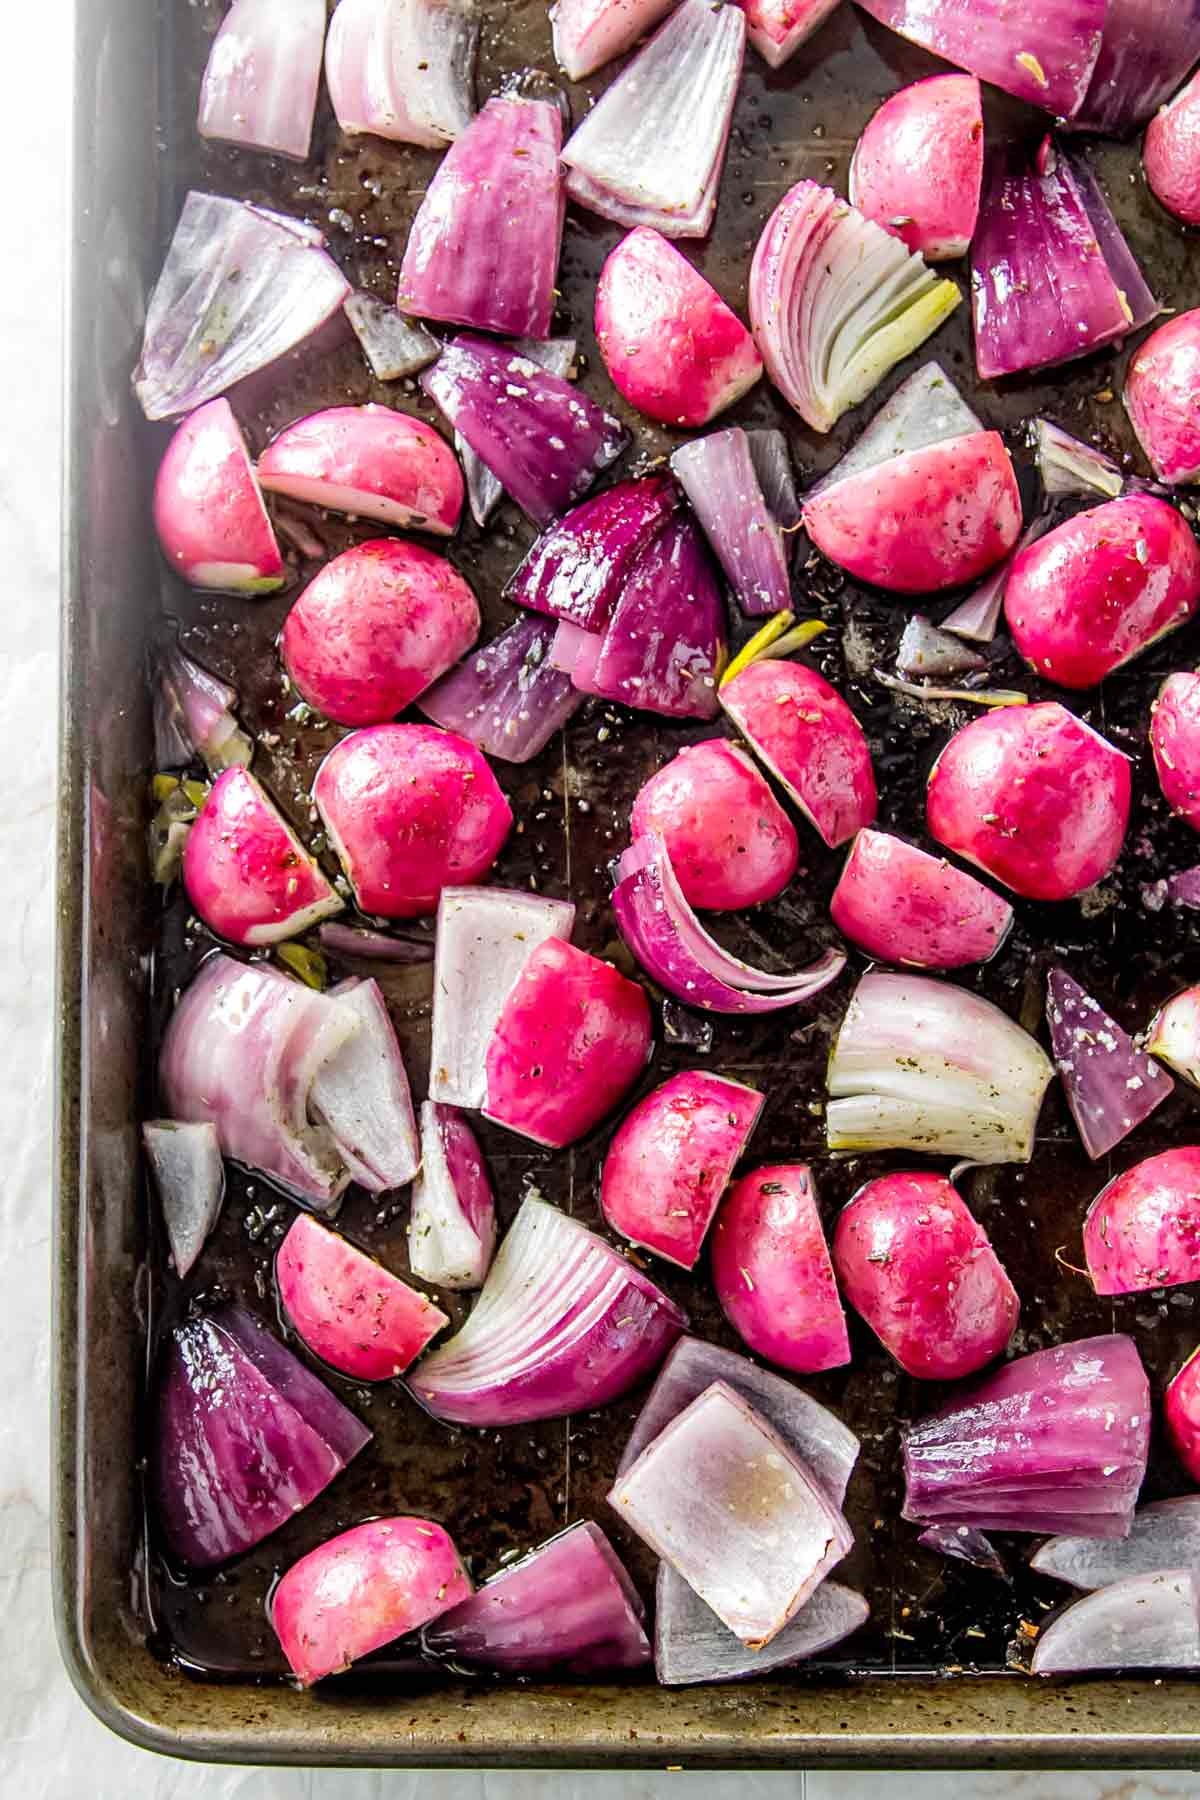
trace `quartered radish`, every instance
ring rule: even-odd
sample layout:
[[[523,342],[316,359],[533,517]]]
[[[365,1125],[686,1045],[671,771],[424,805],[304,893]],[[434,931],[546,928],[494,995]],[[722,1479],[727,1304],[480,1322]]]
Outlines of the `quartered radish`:
[[[228,942],[249,946],[271,945],[297,935],[320,920],[342,910],[343,902],[252,774],[242,766],[225,769],[213,785],[189,833],[183,853],[183,880],[190,902],[204,921]]]
[[[768,1361],[800,1373],[814,1373],[850,1362],[850,1344],[809,1168],[802,1164],[771,1164],[748,1173],[731,1188],[718,1209],[711,1241],[713,1283],[723,1311],[745,1343]]]
[[[281,1304],[289,1322],[311,1351],[341,1373],[361,1382],[387,1381],[400,1375],[449,1321],[445,1313],[362,1251],[310,1216],[301,1214],[293,1221],[276,1254],[275,1270]]]
[[[449,537],[457,528],[464,498],[463,476],[452,451],[435,429],[387,406],[367,405],[332,408],[299,420],[277,435],[258,458],[257,475],[263,489],[335,511],[399,527]]]
[[[277,540],[264,505],[243,435],[227,399],[212,400],[182,420],[164,453],[155,482],[154,519],[162,551],[171,569],[191,586],[225,592],[265,594],[282,587],[286,575]]]

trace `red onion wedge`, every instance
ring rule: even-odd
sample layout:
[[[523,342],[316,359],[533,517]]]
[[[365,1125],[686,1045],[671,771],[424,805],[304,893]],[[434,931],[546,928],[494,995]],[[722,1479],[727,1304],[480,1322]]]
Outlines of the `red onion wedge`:
[[[343,908],[343,902],[256,779],[243,767],[230,767],[217,778],[192,827],[183,851],[182,876],[190,903],[212,930],[233,944],[256,947],[283,942]]]
[[[872,971],[860,980],[834,1043],[828,1070],[827,1140],[830,1150],[908,1149],[922,1154],[966,1158],[982,1164],[1029,1161],[1043,1096],[1053,1076],[1052,1064],[1034,1039],[990,1001],[963,988],[927,977]]]
[[[1179,1462],[1193,1480],[1200,1481],[1200,1353],[1194,1350],[1168,1383],[1164,1396],[1164,1419],[1168,1440]]]
[[[1108,0],[1099,56],[1085,100],[1072,122],[1077,127],[1122,137],[1149,119],[1157,107],[1164,103],[1200,57],[1200,7],[1190,0]]]
[[[482,1287],[494,1251],[496,1230],[494,1198],[478,1142],[466,1119],[455,1108],[428,1101],[420,1107],[421,1167],[414,1181],[407,1234],[410,1268],[416,1277],[438,1287],[466,1290]]]
[[[187,195],[164,266],[149,302],[141,358],[134,376],[135,390],[148,419],[157,420],[192,411],[296,347],[340,309],[351,287],[324,249],[322,235],[298,221],[238,201],[193,191]]]
[[[326,15],[324,0],[234,0],[212,44],[201,88],[198,127],[201,136],[304,160],[309,154],[325,39]]]
[[[841,415],[867,397],[894,366],[926,340],[958,305],[962,297],[954,282],[938,279],[918,256],[826,187],[804,180],[790,190],[774,210],[756,246],[750,274],[749,307],[754,335],[772,381],[787,401],[815,431],[828,432]]]
[[[355,1381],[380,1382],[399,1376],[449,1321],[443,1312],[369,1256],[311,1217],[301,1214],[294,1221],[276,1252],[275,1273],[280,1302],[287,1320],[310,1350],[327,1364]]]
[[[989,1539],[983,1532],[964,1524],[934,1524],[923,1531],[918,1538],[919,1545],[947,1558],[964,1561],[975,1567],[983,1569],[1006,1581],[1010,1580],[1006,1567]]]
[[[1149,1383],[1132,1339],[1116,1334],[1077,1341],[1016,1358],[944,1409],[904,1430],[905,1518],[921,1521],[969,1522],[984,1530],[1042,1531],[1040,1519],[1055,1514],[1067,1521],[1076,1512],[1080,1522],[1059,1527],[1084,1535],[1126,1537],[1146,1465],[1151,1417]]]
[[[980,85],[974,76],[955,73],[930,77],[894,93],[871,118],[858,140],[848,175],[851,205],[931,262],[956,259],[967,253],[978,216],[983,169],[984,131]]]
[[[1200,1148],[1185,1145],[1148,1158],[1112,1179],[1094,1199],[1084,1220],[1083,1237],[1085,1260],[1097,1294],[1104,1295],[1144,1292],[1200,1280]]]
[[[1149,1575],[1159,1571],[1200,1565],[1200,1495],[1192,1494],[1156,1502],[1138,1509],[1133,1518],[1129,1537],[1114,1542],[1080,1537],[1055,1537],[1042,1544],[1029,1562],[1032,1569],[1084,1591],[1093,1591],[1133,1576]]]
[[[624,451],[628,435],[620,423],[566,380],[541,368],[530,359],[480,338],[464,335],[455,338],[421,379],[422,385],[460,435],[500,480],[512,499],[542,527],[581,499],[598,475]]]
[[[575,625],[589,633],[601,633],[607,626],[624,585],[643,552],[679,507],[678,491],[666,474],[654,474],[615,484],[570,510],[538,538],[506,586],[505,597],[515,604]]]
[[[570,81],[581,81],[632,47],[659,23],[672,7],[674,0],[556,0],[550,9],[555,59]]]
[[[270,1618],[291,1669],[305,1687],[349,1667],[360,1658],[431,1621],[469,1596],[473,1589],[452,1540],[440,1525],[417,1517],[386,1517],[359,1524],[320,1545],[289,1568],[271,1594]]]
[[[1129,1577],[1077,1600],[1042,1627],[1032,1654],[1031,1673],[1038,1676],[1070,1675],[1093,1670],[1157,1668],[1172,1670],[1200,1667],[1200,1591],[1194,1571],[1182,1569]]]
[[[965,871],[894,836],[865,829],[856,835],[829,906],[834,923],[847,938],[879,960],[925,969],[951,969],[990,960],[1006,940],[1014,918],[1011,906]]]
[[[750,1138],[763,1106],[763,1095],[741,1083],[702,1070],[678,1072],[637,1102],[613,1136],[602,1170],[601,1204],[607,1224],[640,1248],[647,1249],[682,1268],[694,1268],[722,1194]]]
[[[185,1122],[214,1124],[224,1155],[261,1172],[283,1190],[320,1210],[331,1207],[351,1178],[328,1127],[309,1118],[308,1102],[319,1069],[359,1029],[353,1013],[261,962],[245,965],[219,953],[208,958],[182,995],[167,1026],[159,1062],[160,1083],[170,1116]]]
[[[1000,146],[988,154],[979,224],[972,246],[972,286],[977,369],[981,380],[1060,365],[1119,339],[1148,322],[1158,309],[1100,192],[1084,165],[1051,140],[1034,156],[1028,147]]]
[[[978,432],[899,455],[879,466],[840,478],[804,503],[804,524],[813,544],[828,558],[862,581],[899,593],[929,593],[977,580],[1014,550],[1022,528],[1021,499],[1011,458],[999,432]]]
[[[1162,793],[1175,814],[1183,819],[1195,830],[1200,830],[1200,674],[1190,671],[1173,674],[1167,678],[1151,708],[1150,740],[1155,770]]]
[[[711,1242],[713,1283],[724,1314],[748,1346],[769,1361],[802,1374],[818,1372],[850,1362],[850,1344],[809,1169],[803,1164],[760,1167],[737,1182],[721,1202]]]
[[[1147,181],[1161,205],[1188,226],[1200,224],[1200,76],[1199,72],[1150,122],[1143,145],[1143,160]]]
[[[489,766],[475,746],[455,734],[419,724],[378,725],[344,737],[323,761],[313,784],[313,798],[362,911],[387,918],[415,917],[434,912],[443,888],[477,882],[490,870],[511,828],[512,812]]]
[[[348,135],[363,133],[438,150],[465,131],[473,113],[472,77],[479,32],[479,16],[473,0],[341,0],[330,23],[325,56],[326,81],[339,126]]]
[[[1163,1062],[1192,1087],[1200,1088],[1200,987],[1191,987],[1174,996],[1154,1016],[1144,1036],[1144,1046],[1150,1054]]]
[[[651,1013],[644,990],[608,963],[552,936],[531,953],[505,1000],[486,1051],[485,1117],[540,1144],[558,1149],[586,1135],[613,1109],[642,1073],[653,1048]]]
[[[733,1014],[767,1013],[809,1000],[836,979],[845,965],[844,955],[828,950],[807,969],[776,977],[752,968],[721,948],[703,929],[679,887],[665,844],[655,833],[647,833],[625,852],[618,865],[613,905],[621,935],[648,974],[665,991],[690,1006],[709,1011]]]
[[[763,660],[751,664],[724,684],[720,691],[721,705],[752,749],[831,849],[874,822],[877,797],[870,751],[862,728],[847,704],[818,672],[793,661]]]
[[[359,342],[372,373],[378,381],[391,382],[415,374],[437,358],[441,350],[441,342],[422,327],[404,318],[392,304],[386,303],[367,293],[353,293],[344,303],[344,313]]]
[[[743,61],[746,21],[738,5],[710,5],[707,0],[685,0],[609,86],[576,129],[563,149],[568,195],[579,204],[626,226],[652,225],[669,237],[704,237],[711,226]]]
[[[233,715],[238,698],[236,690],[201,666],[169,639],[162,640],[154,653],[154,702],[155,767],[160,770],[185,767],[199,756],[214,777],[228,767],[249,765],[254,746]]]
[[[1130,362],[1123,393],[1124,404],[1138,439],[1158,479],[1164,483],[1186,485],[1200,481],[1200,424],[1194,400],[1200,381],[1200,309],[1181,313],[1148,337],[1138,348]]]
[[[716,291],[660,232],[644,226],[629,233],[608,257],[600,273],[595,300],[596,340],[610,378],[628,403],[650,418],[678,427],[701,427],[742,397],[762,377],[762,361],[750,333]]]
[[[1021,1303],[987,1236],[949,1180],[929,1172],[885,1174],[860,1188],[838,1218],[832,1246],[833,1261],[845,1296],[906,1373],[920,1380],[958,1380],[977,1371],[1005,1349],[1017,1324]]]
[[[1165,1073],[1064,969],[1053,967],[1048,976],[1046,1010],[1054,1059],[1084,1147],[1092,1161],[1104,1156],[1150,1116],[1173,1092],[1174,1084]]]
[[[956,634],[952,635],[937,628],[923,614],[915,614],[905,625],[897,651],[896,673],[903,678],[913,680],[921,678],[944,679],[983,672],[987,667],[986,658],[974,651]]]
[[[719,910],[737,910],[778,897],[795,873],[799,857],[796,831],[747,753],[724,738],[713,738],[683,748],[639,790],[630,816],[633,839],[657,832],[666,847],[680,889],[689,906]]]
[[[477,1303],[459,1334],[425,1358],[407,1383],[415,1397],[434,1416],[450,1422],[496,1428],[598,1408],[619,1397],[655,1368],[687,1324],[686,1315],[607,1243],[571,1218],[531,1196],[525,1199],[496,1256]]]
[[[692,440],[673,453],[670,464],[697,515],[731,585],[741,609],[748,616],[772,615],[791,607],[790,544],[784,533],[799,521],[798,505],[787,518],[779,517],[765,491],[755,462],[756,441],[768,435],[734,427]],[[785,439],[780,452],[790,486]]]
[[[746,0],[747,39],[771,69],[780,68],[815,33],[835,9],[839,0]]]
[[[1025,898],[1060,902],[1079,894],[1110,873],[1120,857],[1129,818],[1132,786],[1129,759],[1055,701],[994,711],[960,729],[939,756],[928,781],[927,816],[930,833],[940,842]]]
[[[531,954],[550,938],[569,940],[576,912],[573,903],[495,887],[473,888],[446,887],[438,904],[429,1092],[431,1100],[472,1109],[482,1108],[486,1099],[486,1055],[506,1001]]]
[[[280,635],[280,655],[291,679],[304,701],[335,723],[354,726],[384,724],[425,691],[473,645],[479,632],[479,606],[469,584],[446,559],[416,543],[390,538],[357,543],[325,565],[292,606]]]
[[[420,1164],[418,1136],[402,1054],[381,992],[375,980],[350,980],[330,990],[325,1001],[353,1022],[354,1030],[318,1069],[309,1094],[309,1112],[327,1123],[340,1154],[356,1181],[371,1194],[399,1189],[412,1180]]]
[[[1008,578],[1004,611],[1017,649],[1036,672],[1062,687],[1089,689],[1190,619],[1200,605],[1200,545],[1181,515],[1170,504],[1149,494],[1132,493],[1074,516],[1018,555]]]
[[[385,406],[368,405],[335,408],[316,413],[285,428],[264,450],[257,464],[258,482],[269,492],[397,527],[450,537],[457,528],[464,498],[463,478],[451,450],[438,433],[420,421]]]
[[[509,336],[545,338],[550,335],[564,215],[564,196],[560,169],[561,119],[557,106],[545,100],[493,96],[449,150],[433,176],[411,227],[401,266],[397,304],[400,312]]]
[[[823,1581],[781,1631],[764,1648],[750,1650],[723,1623],[668,1562],[659,1563],[655,1607],[655,1675],[660,1685],[671,1687],[750,1678],[795,1665],[833,1648],[865,1624],[871,1610],[865,1598],[832,1580]]]
[[[613,1486],[608,1499],[620,1517],[686,1581],[734,1635],[753,1650],[776,1637],[853,1544],[850,1528],[788,1444],[733,1390],[718,1380],[672,1421]]]
[[[832,1412],[785,1378],[764,1369],[747,1358],[694,1337],[682,1336],[668,1355],[639,1414],[617,1467],[619,1479],[669,1423],[717,1380],[727,1386],[756,1409],[802,1461],[834,1507],[841,1508],[860,1448],[859,1441]]]
[[[160,1524],[171,1553],[193,1568],[207,1568],[242,1554],[283,1525],[319,1495],[369,1441],[372,1433],[289,1351],[240,1307],[227,1307],[214,1314],[190,1319],[173,1332],[165,1349],[159,1384],[154,1470]]]
[[[1097,60],[1109,0],[1048,0],[1035,15],[1004,0],[858,0],[864,11],[894,32],[946,60],[1056,116],[1071,116],[1082,106]]]
[[[142,1144],[152,1174],[177,1276],[182,1279],[191,1271],[219,1216],[224,1194],[224,1171],[217,1131],[211,1123],[188,1124],[172,1120],[152,1120],[141,1125]]]
[[[551,621],[524,617],[483,647],[470,652],[461,663],[419,696],[418,709],[436,724],[460,734],[494,759],[520,765],[537,756],[584,702],[568,676],[553,667],[549,659],[556,629]]]
[[[504,491],[502,483],[459,433],[454,433],[455,449],[461,461],[471,515],[480,527],[486,526]],[[572,379],[577,355],[577,340],[573,337],[542,340],[527,337],[514,341],[513,349],[564,380]],[[440,353],[441,345],[437,344],[435,354]]]
[[[1082,442],[1046,418],[1040,417],[1033,421],[1032,434],[1036,463],[1044,493],[1053,496],[1084,496],[1092,498],[1115,499],[1122,493],[1124,478],[1116,463],[1092,445]]]
[[[519,1675],[542,1673],[584,1675],[642,1667],[651,1660],[651,1648],[644,1629],[644,1607],[628,1574],[600,1528],[590,1521],[576,1524],[502,1569],[472,1595],[423,1631],[421,1644],[428,1654],[470,1666]]]
[[[165,452],[156,477],[154,500],[155,524],[162,552],[171,570],[191,586],[221,592],[267,594],[284,585],[284,564],[240,427],[227,400],[216,399],[200,407],[180,424]]]

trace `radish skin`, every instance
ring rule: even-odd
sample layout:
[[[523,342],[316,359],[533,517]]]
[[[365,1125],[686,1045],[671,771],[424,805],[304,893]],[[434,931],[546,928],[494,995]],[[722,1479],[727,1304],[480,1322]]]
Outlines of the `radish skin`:
[[[803,1164],[760,1167],[734,1184],[720,1205],[711,1242],[713,1281],[723,1312],[748,1347],[771,1363],[807,1375],[849,1363],[850,1344],[809,1169]]]
[[[1164,1417],[1168,1438],[1177,1459],[1191,1478],[1200,1484],[1200,1348],[1191,1354],[1169,1383],[1164,1393]]]
[[[829,905],[836,927],[855,944],[880,960],[918,968],[949,969],[989,960],[1006,940],[1013,918],[1011,906],[983,884],[943,858],[936,858],[890,834],[868,829],[858,832]]]
[[[850,204],[932,263],[966,255],[978,216],[983,170],[984,132],[980,83],[973,75],[947,74],[920,81],[891,96],[875,113],[858,140],[849,172]]]
[[[1158,479],[1169,485],[1188,485],[1200,480],[1200,412],[1195,401],[1200,388],[1200,308],[1181,313],[1150,335],[1139,347],[1130,362],[1122,398],[1135,433]]]
[[[820,674],[803,664],[767,659],[752,663],[720,688],[719,698],[730,718],[828,846],[834,848],[874,821],[878,797],[871,756],[862,727],[845,701]]]
[[[223,592],[267,594],[283,586],[285,574],[282,556],[256,480],[243,436],[227,399],[210,400],[182,421],[171,440],[157,472],[154,497],[154,519],[162,551],[171,569],[191,586]]]
[[[663,838],[683,894],[691,906],[716,910],[734,910],[768,901],[781,893],[796,872],[799,851],[796,831],[747,753],[724,739],[713,739],[685,747],[641,788],[634,803],[630,822],[633,839],[656,831]]]
[[[1151,709],[1150,741],[1155,769],[1162,792],[1173,812],[1196,830],[1200,830],[1200,673],[1180,672],[1168,677]]]
[[[308,1214],[297,1216],[276,1254],[276,1278],[280,1299],[287,1318],[309,1349],[326,1363],[354,1380],[379,1383],[400,1376],[449,1320],[430,1300]]]
[[[1199,71],[1154,117],[1147,128],[1143,148],[1145,173],[1151,189],[1164,207],[1187,225],[1200,225],[1200,75]]]
[[[410,530],[449,536],[457,529],[464,498],[464,479],[452,450],[434,429],[385,405],[331,408],[300,420],[280,433],[260,456],[257,467],[258,481],[265,490],[332,510]]]
[[[237,765],[224,771],[213,785],[187,837],[182,860],[183,881],[190,902],[205,923],[228,942],[255,947],[279,943],[302,932],[316,922],[342,910],[343,902],[250,771]]]
[[[1085,1258],[1097,1295],[1110,1295],[1143,1292],[1200,1280],[1200,1147],[1185,1146],[1154,1155],[1116,1177],[1103,1188],[1089,1207],[1082,1232]]]

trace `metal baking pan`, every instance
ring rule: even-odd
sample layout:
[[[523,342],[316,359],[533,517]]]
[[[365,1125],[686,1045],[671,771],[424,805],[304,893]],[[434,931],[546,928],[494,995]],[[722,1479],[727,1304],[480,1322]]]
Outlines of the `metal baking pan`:
[[[679,1691],[632,1685],[421,1684],[388,1665],[306,1697],[282,1682],[261,1606],[274,1571],[340,1526],[379,1510],[428,1510],[447,1521],[477,1570],[581,1515],[603,1519],[646,1582],[649,1566],[604,1510],[603,1495],[638,1396],[602,1415],[493,1435],[447,1433],[399,1395],[369,1402],[376,1443],[317,1504],[223,1577],[198,1586],[173,1579],[146,1538],[140,1484],[142,1393],[155,1341],[178,1305],[138,1182],[136,1121],[152,1104],[153,1041],[171,992],[199,951],[179,901],[163,912],[147,887],[143,845],[151,738],[143,656],[165,607],[202,659],[237,681],[248,726],[272,737],[262,774],[291,813],[330,733],[287,717],[270,645],[288,601],[240,604],[165,589],[148,522],[149,481],[162,439],[144,425],[129,389],[145,298],[189,184],[256,198],[319,221],[356,283],[391,292],[396,248],[434,159],[371,139],[344,145],[322,109],[314,157],[302,167],[199,145],[193,123],[199,73],[224,0],[112,0],[78,8],[63,655],[58,1005],[60,1009],[56,1255],[56,1614],[63,1655],[82,1697],[112,1729],[149,1748],[198,1759],[314,1765],[691,1767],[1200,1765],[1197,1687],[1182,1679],[1034,1685],[1004,1668],[1008,1638],[1054,1596],[1014,1560],[1013,1589],[923,1555],[900,1522],[895,1425],[937,1397],[905,1380],[856,1326],[854,1365],[811,1384],[867,1437],[850,1499],[858,1543],[846,1577],[870,1596],[873,1620],[838,1659],[769,1683]],[[882,95],[934,65],[845,6],[789,67],[773,77],[749,56],[714,235],[696,259],[735,304],[744,305],[749,246],[781,192],[802,175],[842,182],[854,136]],[[637,785],[685,734],[655,721],[586,710],[536,765],[503,774],[523,823],[497,871],[498,880],[574,894],[586,948],[616,950],[604,873]],[[1087,1166],[1056,1097],[1031,1168],[978,1172],[969,1193],[1023,1294],[1022,1348],[1094,1330],[1131,1329],[1158,1384],[1195,1342],[1189,1295],[1100,1303],[1055,1261],[1103,1172]],[[1036,1005],[1047,938],[1129,1023],[1194,969],[1198,930],[1183,914],[1144,912],[1140,887],[1161,859],[1190,861],[1185,832],[1149,801],[1146,781],[1122,870],[1086,908],[1023,909],[1013,938],[979,983],[1016,1012]],[[880,760],[888,822],[919,834],[924,774],[952,716],[890,706],[869,671],[896,640],[898,609],[825,576],[799,598],[831,623],[817,658],[863,715]],[[714,1044],[660,1043],[654,1075],[698,1057],[762,1085],[769,1096],[755,1156],[820,1155],[820,1066],[845,983],[821,1013],[718,1023]],[[255,448],[284,421],[333,400],[385,399],[418,410],[417,394],[374,386],[354,345],[328,343],[237,399]],[[980,397],[987,419],[1012,433],[1038,409],[1127,452],[1116,354]],[[1188,304],[1196,244],[1157,213],[1139,181],[1134,148],[1103,145],[1096,161],[1143,265],[1166,305]],[[270,1193],[235,1174],[222,1225],[188,1291],[238,1293],[261,1308],[277,1225]],[[594,1221],[601,1138],[559,1157],[522,1153],[496,1132],[486,1142],[508,1214],[528,1183]],[[807,871],[783,902],[738,925],[740,948],[789,956],[820,940],[835,860],[810,849]],[[1088,716],[1136,753],[1149,699],[1166,668],[1198,660],[1196,627],[1107,684]],[[543,0],[487,7],[479,90],[526,64],[553,69]],[[562,308],[596,371],[589,295],[616,230],[582,214],[568,221]],[[511,514],[486,541],[467,530],[453,552],[497,623],[500,586],[529,534]],[[860,411],[826,442],[807,435],[763,385],[737,416],[786,426],[802,472],[825,466],[863,424]],[[388,991],[417,1084],[422,1080],[429,976],[408,971]],[[348,1230],[400,1262],[404,1217],[357,1196],[343,1214]],[[1196,1132],[1195,1105],[1181,1094],[1144,1129],[1117,1167]],[[666,1277],[702,1334],[732,1342],[704,1281]],[[974,392],[965,308],[931,347]],[[875,1164],[821,1165],[822,1199],[831,1212]],[[638,457],[661,454],[668,438],[634,418]],[[1152,1492],[1168,1494],[1180,1476],[1161,1454],[1151,1463]],[[331,553],[354,533],[320,522]],[[991,124],[1011,125],[1017,109],[998,102]]]

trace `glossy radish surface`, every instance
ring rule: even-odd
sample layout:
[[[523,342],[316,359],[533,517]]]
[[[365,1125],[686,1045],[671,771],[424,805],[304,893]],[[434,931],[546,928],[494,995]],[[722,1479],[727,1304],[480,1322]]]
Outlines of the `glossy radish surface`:
[[[637,1103],[614,1134],[604,1163],[600,1202],[609,1225],[631,1241],[686,1269],[694,1266],[724,1190],[761,1111],[764,1097],[757,1091],[731,1079],[703,1071],[685,1071],[671,1077]]]
[[[385,405],[331,408],[302,419],[284,429],[264,450],[257,464],[259,483],[269,492],[401,528],[448,536],[456,531],[464,498],[463,476],[452,450],[435,429]]]
[[[849,173],[849,198],[856,208],[932,262],[960,257],[967,252],[978,215],[983,170],[984,134],[980,85],[974,75],[948,74],[928,78],[892,94],[872,117],[857,142]]]
[[[1015,559],[1007,583],[1003,608],[1017,648],[1036,673],[1063,687],[1087,690],[1192,617],[1200,603],[1200,546],[1182,516],[1169,504],[1148,494],[1130,494],[1078,514],[1023,550]]]
[[[883,961],[930,969],[949,969],[989,960],[1005,941],[1012,923],[1012,906],[968,873],[890,834],[866,828],[856,836],[830,903],[830,913],[839,930],[861,948]]]
[[[597,285],[595,322],[597,342],[613,383],[631,404],[650,417],[675,426],[702,426],[742,396],[762,376],[762,361],[749,331],[682,253],[656,231],[644,227],[631,232],[608,257]]]
[[[286,672],[305,701],[323,716],[343,725],[371,725],[391,719],[458,661],[477,639],[480,621],[479,608],[469,585],[444,558],[421,546],[401,540],[381,539],[360,543],[328,563],[303,592],[287,616],[279,643]]]
[[[1143,147],[1143,160],[1147,181],[1161,204],[1184,223],[1192,226],[1200,224],[1200,73],[1196,73],[1177,95],[1154,116],[1146,131]]]
[[[719,1206],[711,1238],[712,1279],[724,1314],[749,1348],[768,1361],[801,1374],[814,1373],[848,1363],[852,1352],[809,1168],[802,1164],[777,1164],[758,1168],[735,1183]]]
[[[1167,677],[1151,709],[1150,741],[1155,769],[1163,795],[1174,812],[1195,829],[1200,831],[1200,673],[1182,672]]]
[[[1017,1324],[1020,1301],[986,1234],[948,1179],[934,1173],[897,1173],[879,1177],[860,1189],[838,1218],[833,1239],[834,1266],[845,1295],[909,1376],[930,1380],[957,1380],[978,1370],[1005,1348]]]
[[[1200,1484],[1200,1349],[1192,1353],[1168,1384],[1164,1395],[1163,1410],[1168,1439],[1177,1458],[1191,1479]]]
[[[1132,786],[1129,759],[1056,702],[1000,709],[961,728],[941,753],[930,776],[927,797],[928,826],[937,840],[1022,896],[1037,900],[1068,900],[1112,871],[1121,853],[1129,818]]]
[[[798,843],[795,829],[746,752],[722,738],[684,747],[642,787],[634,803],[630,824],[633,838],[657,831],[666,845],[676,877],[688,903],[702,909],[733,910],[771,900],[783,890],[797,869]]]
[[[1153,332],[1135,351],[1128,368],[1123,395],[1124,404],[1139,441],[1158,479],[1169,484],[1189,484],[1200,480],[1200,414],[1196,397],[1200,389],[1200,308],[1181,313]]]
[[[191,828],[183,851],[182,878],[191,904],[210,927],[229,942],[247,946],[269,945],[297,935],[323,918],[342,910],[343,902],[253,775],[243,767],[232,767],[218,777]]]
[[[765,766],[779,781],[827,845],[834,848],[874,821],[878,801],[870,751],[862,727],[846,702],[820,674],[805,665],[791,661],[761,660],[738,673],[719,690],[720,703]]]
[[[1103,1295],[1141,1292],[1200,1280],[1200,1148],[1185,1145],[1149,1158],[1118,1175],[1101,1190],[1088,1210],[1083,1229],[1084,1256],[1097,1293]]]
[[[447,1316],[427,1298],[309,1214],[297,1216],[276,1253],[275,1271],[280,1300],[287,1318],[309,1349],[339,1372],[355,1380],[373,1382],[389,1380],[399,1376],[448,1322]]]
[[[154,517],[162,552],[172,570],[193,587],[239,593],[270,593],[284,584],[284,567],[277,540],[260,493],[242,433],[227,399],[210,400],[180,423],[163,456],[155,482]]]
[[[344,737],[323,761],[313,784],[313,798],[363,912],[390,918],[413,917],[433,912],[443,887],[475,883],[488,872],[508,835],[513,814],[486,761],[468,741],[428,725],[379,725]]]

